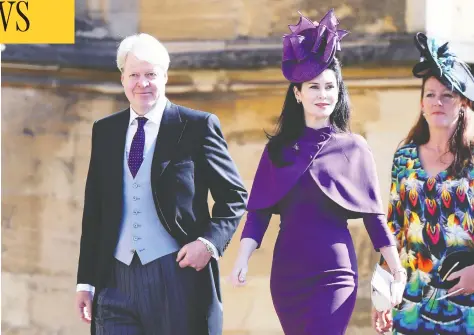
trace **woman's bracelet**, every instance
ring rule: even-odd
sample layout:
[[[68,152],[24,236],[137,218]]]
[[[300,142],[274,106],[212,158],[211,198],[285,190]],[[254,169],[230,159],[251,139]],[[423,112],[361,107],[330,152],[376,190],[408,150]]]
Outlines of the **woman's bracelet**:
[[[394,276],[398,273],[403,273],[406,279],[407,277],[407,272],[405,268],[399,268],[397,269],[396,269],[391,272],[394,277],[396,277]]]

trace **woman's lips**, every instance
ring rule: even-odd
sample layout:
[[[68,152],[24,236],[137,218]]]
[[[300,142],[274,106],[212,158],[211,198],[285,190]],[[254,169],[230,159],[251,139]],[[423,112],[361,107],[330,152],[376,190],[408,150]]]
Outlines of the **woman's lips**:
[[[325,103],[319,103],[315,104],[315,105],[321,108],[323,108],[329,106],[329,104]]]

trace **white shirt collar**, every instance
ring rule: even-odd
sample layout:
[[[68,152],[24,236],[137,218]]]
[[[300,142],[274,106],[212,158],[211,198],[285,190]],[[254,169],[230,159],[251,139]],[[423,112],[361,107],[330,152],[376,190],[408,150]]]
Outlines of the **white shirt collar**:
[[[155,106],[148,112],[144,115],[148,120],[148,122],[152,122],[158,125],[160,125],[161,119],[168,100],[165,96],[161,96],[158,100]],[[141,117],[134,110],[130,104],[130,113],[129,126],[131,125],[134,120],[138,117]]]

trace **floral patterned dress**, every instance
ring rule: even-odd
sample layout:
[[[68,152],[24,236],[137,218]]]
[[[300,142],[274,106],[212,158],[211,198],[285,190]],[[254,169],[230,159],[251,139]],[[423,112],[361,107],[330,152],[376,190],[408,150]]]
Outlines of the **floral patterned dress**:
[[[444,299],[436,300],[446,294],[447,290],[440,288],[441,279],[437,271],[445,257],[453,252],[461,250],[474,250],[474,171],[470,171],[466,178],[455,178],[444,171],[435,176],[429,176],[423,168],[416,145],[408,144],[398,149],[394,156],[392,171],[392,180],[388,213],[388,224],[396,238],[401,260],[408,273],[408,279],[403,301],[393,312],[394,322],[394,334],[474,334],[474,295],[451,296]]]

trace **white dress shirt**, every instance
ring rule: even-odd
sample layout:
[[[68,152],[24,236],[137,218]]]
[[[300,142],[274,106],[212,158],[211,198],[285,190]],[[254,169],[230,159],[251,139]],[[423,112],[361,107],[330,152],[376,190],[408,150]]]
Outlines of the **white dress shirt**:
[[[153,152],[149,152],[151,147],[156,139],[157,137],[162,117],[167,100],[165,99],[160,99],[154,108],[144,115],[148,120],[144,125],[145,138],[144,153],[144,158],[149,154],[153,155]],[[130,105],[130,113],[129,124],[126,136],[126,142],[125,146],[126,156],[128,160],[128,158],[134,136],[137,130],[138,126],[138,122],[136,119],[141,116],[137,114]]]
[[[144,126],[145,138],[144,153],[144,157],[155,154],[149,151],[157,137],[163,114],[166,105],[168,101],[166,97],[162,97],[158,101],[154,108],[144,115],[142,115],[148,119]],[[127,159],[128,159],[132,141],[138,127],[138,122],[136,118],[141,116],[136,113],[130,105],[130,114],[129,125],[127,130],[125,150]],[[212,255],[217,261],[219,258],[217,248],[209,241],[203,238],[197,238],[212,250]],[[88,284],[77,284],[76,291],[88,291],[94,294],[95,288]]]

